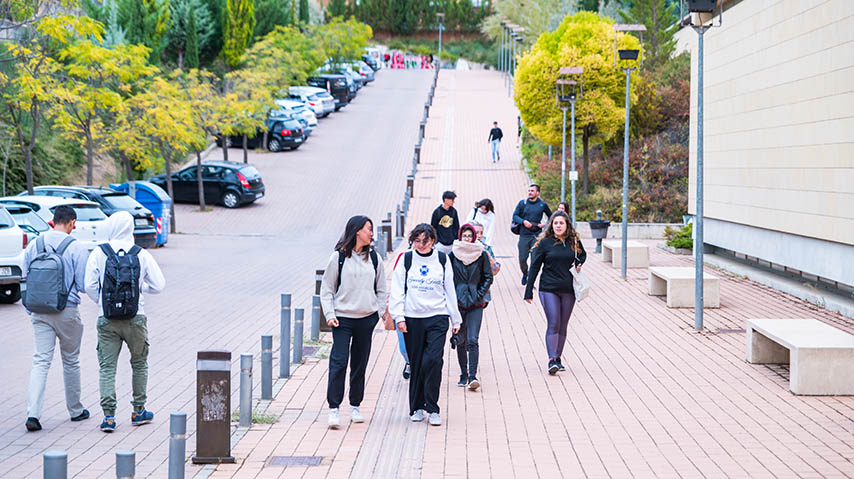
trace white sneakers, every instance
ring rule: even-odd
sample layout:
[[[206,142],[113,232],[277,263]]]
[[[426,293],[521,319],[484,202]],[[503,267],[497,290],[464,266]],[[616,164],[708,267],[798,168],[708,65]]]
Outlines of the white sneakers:
[[[412,422],[419,422],[423,421],[425,412],[425,411],[420,409],[418,410],[417,410],[412,414],[410,418]]]
[[[439,413],[430,413],[428,423],[432,426],[440,426],[442,425],[442,421],[440,416]]]
[[[433,426],[439,426],[443,423],[439,414],[440,413],[429,413],[428,423]],[[426,413],[424,410],[419,409],[410,416],[410,420],[413,422],[420,422],[424,420]]]
[[[334,429],[340,427],[339,408],[330,408],[328,415],[328,423],[329,427]]]
[[[359,407],[355,406],[351,406],[350,411],[350,417],[352,422],[355,423],[362,423],[366,420],[360,411]]]

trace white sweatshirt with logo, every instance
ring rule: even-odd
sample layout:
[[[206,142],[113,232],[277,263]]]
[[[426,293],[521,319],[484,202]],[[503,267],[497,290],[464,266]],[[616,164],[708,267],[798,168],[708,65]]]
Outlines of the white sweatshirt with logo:
[[[408,290],[404,294],[404,283],[406,275],[404,255],[402,254],[397,262],[392,275],[392,282],[389,301],[389,312],[397,324],[403,321],[407,318],[426,318],[439,315],[449,315],[454,328],[459,327],[462,321],[460,313],[458,309],[452,269],[450,259],[446,259],[444,270],[438,258],[438,252],[434,249],[429,256],[421,256],[416,250],[411,250],[412,262],[408,275]]]

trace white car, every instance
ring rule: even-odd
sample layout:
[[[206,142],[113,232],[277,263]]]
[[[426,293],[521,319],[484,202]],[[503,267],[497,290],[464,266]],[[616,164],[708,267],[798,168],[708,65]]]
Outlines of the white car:
[[[299,100],[289,99],[278,99],[274,101],[278,107],[287,114],[293,115],[294,118],[298,118],[306,121],[309,127],[312,128],[316,127],[318,123],[317,117],[313,111],[308,108],[306,104]]]
[[[98,204],[92,201],[44,196],[34,196],[26,195],[0,198],[0,205],[7,204],[23,204],[28,206],[46,222],[51,223],[53,218],[53,210],[60,205],[67,205],[72,207],[77,215],[76,226],[71,235],[76,238],[84,244],[89,251],[93,250],[96,246],[109,240],[109,233],[103,224],[107,217],[100,209]]]
[[[324,89],[310,86],[290,86],[289,91],[290,99],[301,101],[307,104],[317,117],[325,117],[335,111],[335,100],[330,93]]]
[[[26,234],[15,222],[12,216],[4,207],[0,206],[0,303],[10,304],[18,301],[21,297],[22,283],[26,280],[23,276],[24,250],[28,242],[28,238]]]

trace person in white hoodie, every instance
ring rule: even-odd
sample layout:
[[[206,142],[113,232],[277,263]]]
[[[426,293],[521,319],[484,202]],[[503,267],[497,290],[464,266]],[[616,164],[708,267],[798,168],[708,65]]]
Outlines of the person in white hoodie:
[[[488,246],[492,246],[495,219],[494,206],[493,202],[488,197],[476,202],[474,207],[468,215],[466,223],[472,224],[477,223],[483,226],[483,237],[481,241]]]
[[[457,304],[452,265],[445,254],[432,248],[436,241],[436,233],[432,226],[421,223],[410,232],[409,241],[414,248],[404,253],[402,266],[394,269],[389,302],[389,311],[399,330],[403,332],[411,367],[411,374],[409,387],[410,419],[414,422],[420,422],[429,413],[429,424],[436,426],[442,425],[438,403],[442,373],[445,341],[450,322],[454,335],[458,332],[462,320]]]
[[[113,432],[116,427],[115,413],[116,406],[115,378],[117,361],[123,343],[127,344],[130,354],[130,362],[132,370],[133,408],[131,424],[135,426],[150,423],[153,419],[154,413],[145,410],[148,370],[147,360],[149,348],[148,341],[147,318],[145,314],[143,293],[154,294],[161,292],[165,286],[165,279],[153,256],[147,251],[135,246],[133,237],[134,219],[128,212],[120,211],[109,217],[105,222],[110,240],[92,251],[87,262],[85,277],[85,289],[90,298],[99,304],[100,314],[97,321],[99,373],[100,379],[100,401],[105,417],[100,427],[103,432]],[[105,315],[103,296],[104,278],[109,252],[119,255],[136,255],[139,263],[138,283],[139,293],[136,314],[128,319],[108,319]]]

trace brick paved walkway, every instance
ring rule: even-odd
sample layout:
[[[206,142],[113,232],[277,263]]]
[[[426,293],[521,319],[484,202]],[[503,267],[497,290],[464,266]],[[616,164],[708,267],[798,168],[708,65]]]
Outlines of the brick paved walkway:
[[[481,390],[474,393],[455,387],[458,368],[455,356],[447,349],[440,405],[446,425],[436,428],[407,421],[406,388],[393,332],[376,331],[363,410],[369,422],[329,431],[325,424],[326,361],[309,361],[284,387],[269,408],[280,416],[276,425],[254,425],[234,451],[239,464],[219,466],[212,477],[303,477],[308,478],[427,477],[854,477],[854,397],[799,397],[788,393],[787,368],[749,365],[745,360],[745,336],[738,331],[750,317],[814,317],[854,333],[854,323],[770,289],[721,273],[721,309],[707,310],[704,332],[693,332],[693,309],[667,310],[663,299],[647,295],[647,270],[629,270],[628,281],[620,281],[618,272],[591,253],[586,270],[594,286],[590,298],[575,307],[565,354],[566,372],[550,378],[545,372],[544,317],[538,304],[524,304],[515,258],[515,238],[509,232],[509,212],[525,192],[526,179],[519,167],[519,151],[513,147],[515,112],[496,73],[442,71],[427,130],[427,137],[407,226],[428,218],[445,188],[455,189],[461,216],[476,199],[488,196],[495,202],[498,215],[496,250],[504,266],[492,290],[493,302],[486,310],[481,338]],[[497,119],[505,132],[501,163],[492,165],[486,139],[492,121]],[[320,466],[267,466],[269,456],[324,456]],[[651,265],[692,265],[691,258],[672,255],[651,247]],[[348,424],[344,407],[341,422]]]

